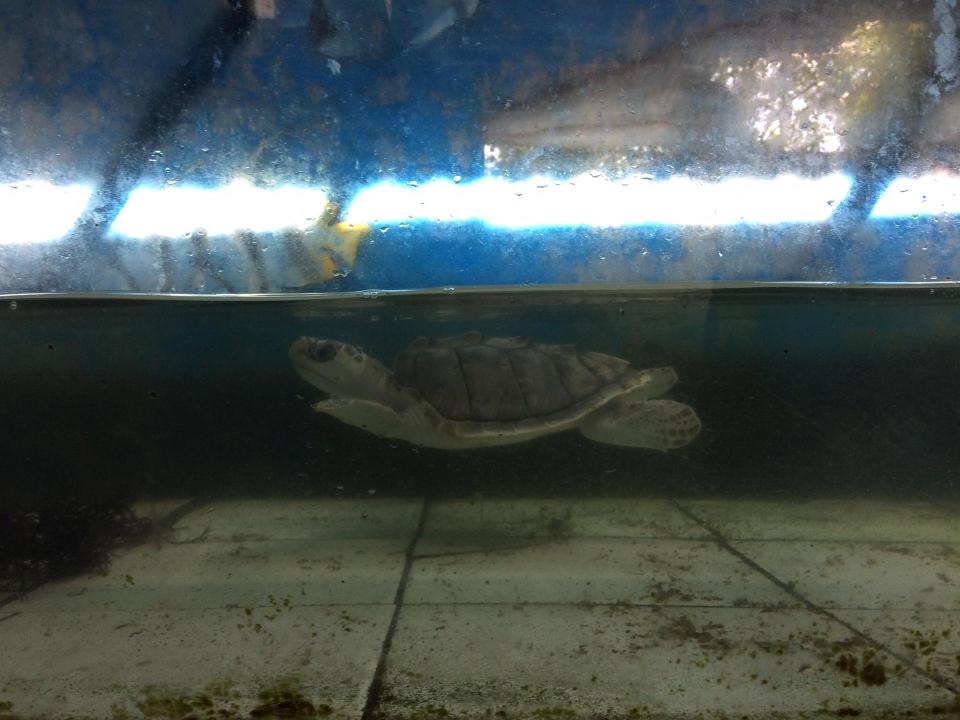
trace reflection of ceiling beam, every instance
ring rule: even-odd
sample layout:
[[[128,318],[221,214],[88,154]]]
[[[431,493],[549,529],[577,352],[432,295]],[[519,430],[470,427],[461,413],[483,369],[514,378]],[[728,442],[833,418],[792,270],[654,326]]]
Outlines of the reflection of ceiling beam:
[[[873,209],[882,195],[899,174],[918,131],[920,120],[919,114],[914,118],[899,120],[891,120],[887,128],[886,139],[879,149],[864,158],[853,170],[853,183],[847,196],[830,219],[826,229],[826,239],[833,252],[833,265],[829,270],[830,274],[837,279],[849,278],[849,266],[850,256],[858,237],[856,230],[867,222]]]
[[[99,185],[94,192],[85,210],[64,243],[51,254],[41,291],[79,291],[93,289],[87,286],[95,273],[84,272],[85,263],[101,265],[105,263],[121,274],[132,290],[137,289],[134,279],[111,244],[101,242],[145,168],[150,156],[198,95],[211,84],[245,36],[253,20],[251,0],[236,0],[222,3],[211,22],[200,32],[187,61],[176,69],[145,103],[143,114],[127,140],[118,145],[106,160]]]

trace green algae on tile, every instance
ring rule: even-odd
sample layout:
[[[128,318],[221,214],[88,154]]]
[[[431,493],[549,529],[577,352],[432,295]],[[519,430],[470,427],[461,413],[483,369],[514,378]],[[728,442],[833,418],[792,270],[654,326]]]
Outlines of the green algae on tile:
[[[203,692],[195,693],[167,692],[157,686],[149,685],[142,690],[141,697],[135,704],[140,716],[148,718],[157,718],[161,720],[185,720],[190,717],[196,720],[203,718],[225,720],[245,717],[246,713],[241,712],[237,695],[231,692],[232,683],[226,681],[219,683],[211,683]],[[125,720],[139,714],[116,702],[111,708],[114,720]]]
[[[199,711],[204,711],[212,707],[214,703],[205,695],[178,695],[147,692],[142,700],[136,701],[136,707],[145,718],[177,719],[193,716]]]
[[[249,716],[255,718],[314,718],[326,716],[332,713],[332,708],[326,704],[316,705],[304,695],[294,683],[284,682],[274,687],[261,690],[257,696],[259,704],[250,711]]]
[[[876,658],[875,653],[868,651],[863,653],[860,659],[849,653],[841,654],[836,660],[834,664],[836,668],[851,675],[854,679],[851,683],[856,687],[858,680],[869,686],[877,686],[885,684],[887,680],[887,673],[886,668],[881,659]]]
[[[540,720],[572,720],[577,717],[577,712],[570,708],[560,707],[546,707],[532,711],[532,715]]]
[[[286,681],[260,689],[253,703],[243,702],[244,696],[230,679],[208,684],[201,693],[188,693],[165,692],[153,685],[143,689],[142,698],[135,703],[141,717],[163,720],[239,720],[253,718],[269,720],[275,718],[287,720],[325,717],[333,713],[332,707],[324,703],[316,704],[304,695],[295,683]],[[113,720],[125,720],[138,714],[116,703],[112,708]]]
[[[414,720],[430,720],[445,719],[450,717],[450,713],[446,707],[427,703],[416,708],[410,716]]]

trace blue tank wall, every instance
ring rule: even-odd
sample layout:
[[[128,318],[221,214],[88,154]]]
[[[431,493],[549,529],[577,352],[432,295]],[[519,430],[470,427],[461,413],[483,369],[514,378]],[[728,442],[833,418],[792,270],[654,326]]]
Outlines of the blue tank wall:
[[[901,153],[878,173],[876,157],[849,169],[857,202],[842,204],[824,220],[802,223],[742,223],[712,227],[646,223],[618,227],[506,227],[470,220],[395,219],[359,228],[346,242],[336,220],[350,221],[351,204],[368,188],[388,179],[407,186],[455,176],[463,187],[492,174],[483,161],[484,126],[491,109],[542,87],[568,82],[574,69],[655,56],[701,36],[704,27],[735,27],[759,17],[755,3],[639,3],[629,0],[603,2],[482,0],[475,13],[421,47],[393,47],[380,58],[331,58],[318,50],[306,27],[255,17],[250,3],[192,2],[118,2],[10,0],[0,7],[0,44],[3,48],[0,175],[9,187],[37,178],[57,184],[81,183],[92,188],[91,201],[62,236],[21,243],[22,227],[0,223],[0,292],[157,292],[216,293],[318,291],[570,283],[661,283],[713,281],[952,282],[960,266],[954,216],[948,211],[889,219],[870,218],[872,204],[905,162]],[[332,204],[316,209],[323,218],[305,239],[267,230],[256,237],[126,237],[110,230],[136,187],[220,187],[239,177],[267,190],[286,183],[322,189]],[[913,167],[935,167],[908,137]]]

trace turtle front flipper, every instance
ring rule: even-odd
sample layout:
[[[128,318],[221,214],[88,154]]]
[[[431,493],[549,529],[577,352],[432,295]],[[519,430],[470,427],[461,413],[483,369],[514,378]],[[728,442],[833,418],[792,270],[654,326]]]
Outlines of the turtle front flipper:
[[[621,398],[607,404],[585,418],[579,426],[583,435],[598,442],[623,446],[655,449],[664,451],[681,447],[691,442],[700,431],[701,423],[694,410],[683,403],[667,399],[639,401]]]
[[[399,411],[380,402],[355,398],[334,398],[314,403],[312,409],[332,416],[345,423],[381,437],[403,440],[416,445],[438,448],[450,448],[459,446],[453,439],[438,431],[437,419],[416,404]]]

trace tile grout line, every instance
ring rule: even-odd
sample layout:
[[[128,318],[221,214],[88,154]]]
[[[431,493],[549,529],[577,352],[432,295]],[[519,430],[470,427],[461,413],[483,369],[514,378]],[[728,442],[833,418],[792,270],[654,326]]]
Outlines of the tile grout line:
[[[525,600],[521,604],[531,607],[558,608],[591,608],[668,609],[682,610],[687,609],[750,611],[791,610],[787,605],[772,605],[768,603],[747,604],[630,602],[622,601],[577,601]],[[518,604],[516,600],[462,601],[427,601],[405,602],[404,607],[443,607],[447,608],[466,607],[513,607]],[[191,606],[139,607],[135,611],[151,614],[202,612],[235,610],[237,606],[213,605]],[[393,607],[393,602],[349,602],[332,601],[328,602],[300,603],[291,604],[291,608],[302,609],[331,608],[372,608]],[[77,610],[39,610],[15,611],[6,615],[0,615],[0,623],[22,614],[53,613],[64,616],[89,613],[89,607]],[[847,611],[873,613],[889,612],[875,608],[856,606],[834,607],[838,611]],[[954,615],[957,611],[950,609],[926,609],[924,612]],[[250,604],[251,609],[267,610],[275,606],[256,604]],[[128,610],[105,610],[104,614],[123,614]]]
[[[482,554],[491,554],[540,547],[558,542],[558,540],[546,538],[541,540],[508,545],[498,545],[466,550],[426,553],[416,554],[415,560],[428,560]],[[615,535],[590,534],[588,535],[572,535],[563,539],[586,540],[600,542],[612,540],[631,541],[664,541],[696,543],[714,539],[708,536],[652,535]],[[957,545],[955,540],[912,540],[894,541],[874,539],[856,539],[836,537],[815,540],[823,544],[900,545]],[[808,538],[780,537],[761,538],[748,537],[739,539],[741,543],[792,542],[810,542]]]
[[[0,598],[0,608],[4,607],[9,604],[22,599],[37,589],[44,585],[47,581],[39,581],[18,591],[12,592]],[[0,621],[7,620],[20,613],[17,612],[12,614],[4,616]]]
[[[163,532],[173,530],[174,526],[186,517],[198,511],[211,502],[211,498],[206,496],[200,496],[185,501],[163,515],[154,523],[149,534],[139,542],[127,543],[127,547],[161,537]],[[170,544],[184,544],[174,542]]]
[[[407,587],[415,557],[415,549],[424,531],[431,504],[429,497],[424,497],[416,528],[405,551],[404,565],[395,595],[392,614],[381,647],[375,671],[367,690],[361,720],[373,720],[380,706],[383,693],[387,662],[397,627]]]
[[[782,580],[772,572],[732,545],[728,539],[711,525],[675,500],[670,500],[671,504],[683,515],[707,531],[719,546],[771,582],[784,592],[802,604],[807,610],[820,615],[841,626],[879,651],[886,653],[916,673],[926,678],[937,686],[950,692],[955,695],[960,695],[960,688],[938,673],[925,669],[910,658],[891,648],[825,608],[815,603],[796,590],[793,585]]]

